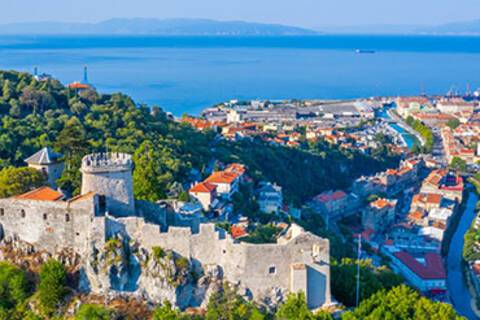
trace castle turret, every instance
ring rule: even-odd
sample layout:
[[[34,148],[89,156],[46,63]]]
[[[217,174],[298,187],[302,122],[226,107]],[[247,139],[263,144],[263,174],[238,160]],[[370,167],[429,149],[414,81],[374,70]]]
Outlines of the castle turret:
[[[90,192],[94,192],[104,197],[101,203],[110,214],[117,216],[130,216],[135,214],[135,206],[134,202],[132,173],[133,165],[131,155],[122,153],[96,153],[85,156],[82,160],[81,173],[82,171],[82,195]]]
[[[61,177],[64,167],[64,163],[60,160],[64,155],[56,153],[50,148],[46,147],[24,160],[30,167],[36,169],[43,172],[47,177],[48,184],[53,188],[57,188],[56,181]]]

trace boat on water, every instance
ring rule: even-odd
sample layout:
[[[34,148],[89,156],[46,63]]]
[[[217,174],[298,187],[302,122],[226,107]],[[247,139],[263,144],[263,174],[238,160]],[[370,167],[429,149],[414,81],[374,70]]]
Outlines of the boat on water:
[[[357,54],[374,54],[375,52],[374,50],[358,49],[356,49],[355,52]]]

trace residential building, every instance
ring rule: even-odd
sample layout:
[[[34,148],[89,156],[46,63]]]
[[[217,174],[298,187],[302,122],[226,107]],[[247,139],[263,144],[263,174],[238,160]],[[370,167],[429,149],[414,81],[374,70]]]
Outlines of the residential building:
[[[392,259],[392,265],[393,269],[403,275],[409,283],[423,292],[437,293],[446,291],[446,274],[441,255],[437,253],[430,252],[423,255],[419,254],[414,256],[405,251],[398,251],[389,255]]]
[[[239,185],[240,175],[234,172],[218,171],[211,174],[204,182],[211,184],[216,186],[216,190],[217,194],[225,198],[230,199],[233,194],[238,191]]]
[[[376,232],[383,232],[387,230],[395,221],[395,215],[397,200],[391,200],[380,198],[375,201],[371,202],[362,212],[362,227],[365,229],[371,229]]]
[[[281,208],[283,203],[282,188],[278,185],[267,182],[261,182],[257,191],[257,201],[261,211],[267,213],[278,213]]]
[[[217,193],[216,190],[217,189],[216,185],[206,182],[200,182],[193,186],[189,191],[190,196],[198,201],[202,206],[205,211],[209,211],[211,208],[216,198]]]

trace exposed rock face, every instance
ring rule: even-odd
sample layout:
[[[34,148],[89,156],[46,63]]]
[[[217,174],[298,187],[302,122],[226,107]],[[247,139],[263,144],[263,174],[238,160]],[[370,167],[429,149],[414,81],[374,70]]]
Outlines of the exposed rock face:
[[[68,271],[71,273],[77,272],[80,268],[81,262],[80,257],[72,250],[65,249],[53,252],[53,253],[38,249],[29,243],[21,240],[15,236],[6,236],[0,242],[0,261],[6,261],[25,268],[32,271],[38,270],[40,266],[51,258],[53,258],[63,263]]]
[[[86,266],[80,271],[80,289],[86,292],[92,292],[113,297],[129,292],[133,295],[140,297],[154,303],[163,303],[166,299],[181,309],[200,306],[205,307],[208,301],[208,297],[222,286],[223,272],[220,266],[208,266],[204,271],[201,265],[194,263],[190,260],[170,250],[164,250],[159,247],[155,247],[150,251],[141,247],[136,242],[130,242],[118,235],[107,241],[103,248],[99,248],[93,243],[91,253],[86,262]]]

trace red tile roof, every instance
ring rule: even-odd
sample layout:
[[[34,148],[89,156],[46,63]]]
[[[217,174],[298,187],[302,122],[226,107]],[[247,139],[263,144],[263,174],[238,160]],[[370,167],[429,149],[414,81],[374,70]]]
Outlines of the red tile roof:
[[[232,225],[231,230],[232,237],[235,239],[248,235],[247,231],[242,227],[240,226]]]
[[[421,263],[408,253],[404,251],[395,252],[394,256],[398,259],[412,271],[416,274],[421,278],[425,280],[442,279],[446,279],[446,273],[444,268],[442,259],[440,255],[435,253],[426,253],[424,256],[425,264]]]
[[[212,193],[216,188],[216,186],[210,183],[206,182],[201,182],[192,187],[189,191],[189,192],[198,193]]]
[[[65,196],[63,194],[52,189],[48,187],[44,186],[29,192],[25,193],[21,195],[15,196],[16,199],[28,200],[49,201],[56,201],[61,199]]]
[[[388,200],[383,198],[380,198],[375,201],[370,203],[370,206],[374,207],[378,209],[382,209],[386,207],[392,208],[394,206],[393,202],[392,202]]]
[[[326,192],[324,192],[318,195],[314,198],[314,200],[322,202],[327,202],[336,201],[344,198],[348,195],[346,193],[340,190],[333,192],[332,191]]]
[[[229,165],[225,170],[227,172],[237,173],[239,175],[243,175],[246,171],[245,165],[237,163],[233,163]]]
[[[68,85],[68,87],[72,89],[86,89],[90,88],[90,85],[86,84],[78,83],[79,82],[75,82]]]
[[[219,171],[220,172],[214,172],[204,181],[207,182],[215,184],[218,183],[230,184],[234,182],[239,176],[238,174],[233,172]]]

